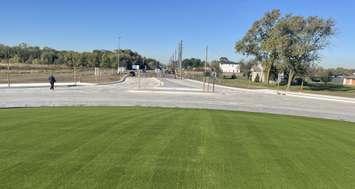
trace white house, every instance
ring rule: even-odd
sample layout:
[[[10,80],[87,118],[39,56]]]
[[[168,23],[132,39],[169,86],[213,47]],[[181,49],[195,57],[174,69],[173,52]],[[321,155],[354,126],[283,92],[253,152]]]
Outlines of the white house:
[[[220,63],[219,66],[222,72],[225,73],[233,73],[237,74],[240,73],[240,64],[236,63],[229,62],[227,63]]]

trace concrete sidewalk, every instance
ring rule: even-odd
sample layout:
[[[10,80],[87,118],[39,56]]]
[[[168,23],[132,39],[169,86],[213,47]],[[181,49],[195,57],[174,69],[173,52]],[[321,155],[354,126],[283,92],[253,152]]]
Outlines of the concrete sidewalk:
[[[50,84],[48,83],[13,83],[15,84],[10,84],[10,88],[41,88],[50,87]],[[97,85],[94,83],[83,83],[79,82],[75,83],[73,82],[70,82],[66,83],[55,83],[55,87],[64,87],[81,86],[90,86]],[[0,89],[5,88],[9,88],[8,85],[9,84],[0,84]]]

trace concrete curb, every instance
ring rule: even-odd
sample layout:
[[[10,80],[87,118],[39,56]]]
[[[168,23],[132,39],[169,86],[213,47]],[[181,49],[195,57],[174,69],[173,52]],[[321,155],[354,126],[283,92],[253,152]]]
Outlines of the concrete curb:
[[[127,74],[125,75],[118,81],[109,82],[105,83],[98,83],[95,85],[108,85],[117,84],[125,82],[129,75]]]
[[[354,103],[355,105],[355,98],[340,97],[334,96],[325,95],[313,94],[297,92],[286,92],[287,97],[288,96],[299,97],[313,99],[323,100],[332,101],[342,102],[349,103]]]
[[[355,105],[355,98],[342,97],[325,95],[315,94],[306,93],[298,92],[288,92],[282,91],[282,94],[280,94],[280,91],[269,89],[246,89],[234,87],[225,86],[221,85],[215,85],[215,87],[218,87],[226,89],[242,91],[249,92],[254,92],[267,94],[282,95],[296,97],[304,98],[321,100],[332,101],[348,103],[354,103]],[[187,79],[186,80],[197,83],[203,84],[203,82],[195,80]]]
[[[255,92],[267,94],[277,94],[277,91],[272,90],[268,89],[249,89],[233,87],[225,86],[217,84],[215,84],[215,87],[223,88],[225,89],[241,91],[250,92]],[[203,85],[203,82],[195,80],[187,79],[186,80],[188,81],[198,83],[202,85]]]
[[[86,86],[105,85],[109,85],[121,83],[125,82],[128,76],[129,75],[125,75],[121,80],[117,81],[110,82],[104,83],[86,83],[78,82],[75,84],[74,82],[66,83],[57,83],[56,82],[55,87],[77,87]],[[41,88],[50,87],[50,84],[48,83],[16,83],[10,85],[10,88],[8,86],[8,84],[0,84],[0,89],[4,89],[26,88]]]
[[[7,84],[0,84],[0,89],[6,89],[24,88],[41,88],[50,87],[50,84],[48,83],[18,83],[14,84],[11,84],[9,88]],[[67,87],[84,86],[92,86],[97,84],[91,83],[83,83],[77,82],[76,85],[73,81],[73,83],[57,83],[56,82],[55,87]]]

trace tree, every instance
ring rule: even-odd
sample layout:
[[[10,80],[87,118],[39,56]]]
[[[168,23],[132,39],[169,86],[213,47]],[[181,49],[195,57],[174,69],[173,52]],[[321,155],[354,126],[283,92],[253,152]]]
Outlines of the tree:
[[[325,19],[318,17],[306,17],[287,15],[280,20],[270,33],[273,45],[275,46],[280,57],[280,61],[285,69],[288,70],[288,83],[287,88],[288,90],[295,76],[304,76],[304,75],[312,64],[320,59],[319,51],[323,49],[328,45],[330,37],[334,34],[334,21],[330,19]]]
[[[184,59],[182,63],[182,67],[185,69],[190,69],[194,68],[203,67],[204,65],[204,63],[200,60],[202,59],[191,58],[189,59]]]
[[[262,19],[256,21],[241,40],[236,43],[235,49],[237,53],[242,53],[248,56],[254,56],[256,60],[262,63],[265,73],[265,77],[264,81],[269,84],[270,71],[274,63],[278,58],[277,49],[276,51],[275,47],[265,43],[269,40],[270,36],[270,32],[275,26],[279,20],[281,15],[280,10],[272,10],[271,12],[267,12]]]
[[[288,15],[282,17],[279,10],[273,10],[273,11],[266,13],[264,17],[254,23],[242,40],[237,42],[235,48],[237,52],[254,56],[256,60],[262,63],[265,73],[265,81],[269,82],[270,73],[272,68],[276,67],[288,72],[288,82],[287,89],[290,87],[291,83],[295,76],[304,77],[308,72],[308,70],[312,65],[314,63],[320,59],[319,52],[327,46],[330,38],[334,35],[334,21],[331,19],[325,19],[314,16],[307,17]]]
[[[339,67],[335,68],[330,68],[329,70],[336,76],[341,76],[345,75],[349,76],[354,74],[352,73],[355,73],[355,69],[350,69]]]
[[[147,68],[152,70],[157,69],[159,69],[163,66],[161,66],[159,61],[156,60],[151,58],[147,58],[146,60],[145,58],[145,63],[147,66]]]
[[[113,66],[111,64],[111,60],[109,55],[106,51],[102,56],[101,61],[101,65],[99,66],[104,67],[109,67]]]
[[[20,63],[20,59],[18,55],[16,55],[8,60],[10,61],[8,62],[13,63]]]
[[[85,56],[87,56],[87,67],[92,67],[90,68],[95,67],[96,67],[97,61],[98,61],[96,57],[95,53],[89,53]]]
[[[220,62],[216,60],[212,61],[210,64],[210,66],[213,72],[214,70],[217,74],[218,75],[222,73],[222,71],[219,64],[220,64]]]
[[[220,57],[219,62],[222,63],[229,63],[230,62],[228,58],[226,57]]]
[[[44,51],[41,55],[41,60],[43,64],[53,64],[55,59],[55,53],[51,51],[45,50],[47,51]]]
[[[320,79],[323,83],[324,82],[325,85],[329,84],[327,83],[329,82],[333,79],[330,78],[334,75],[333,74],[330,70],[323,70],[320,75]]]

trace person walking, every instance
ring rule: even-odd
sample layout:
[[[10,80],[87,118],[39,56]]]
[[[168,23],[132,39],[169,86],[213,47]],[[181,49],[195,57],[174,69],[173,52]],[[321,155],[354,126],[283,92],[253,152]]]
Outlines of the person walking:
[[[54,84],[56,81],[55,77],[51,74],[48,79],[50,84],[50,90],[54,90]]]

